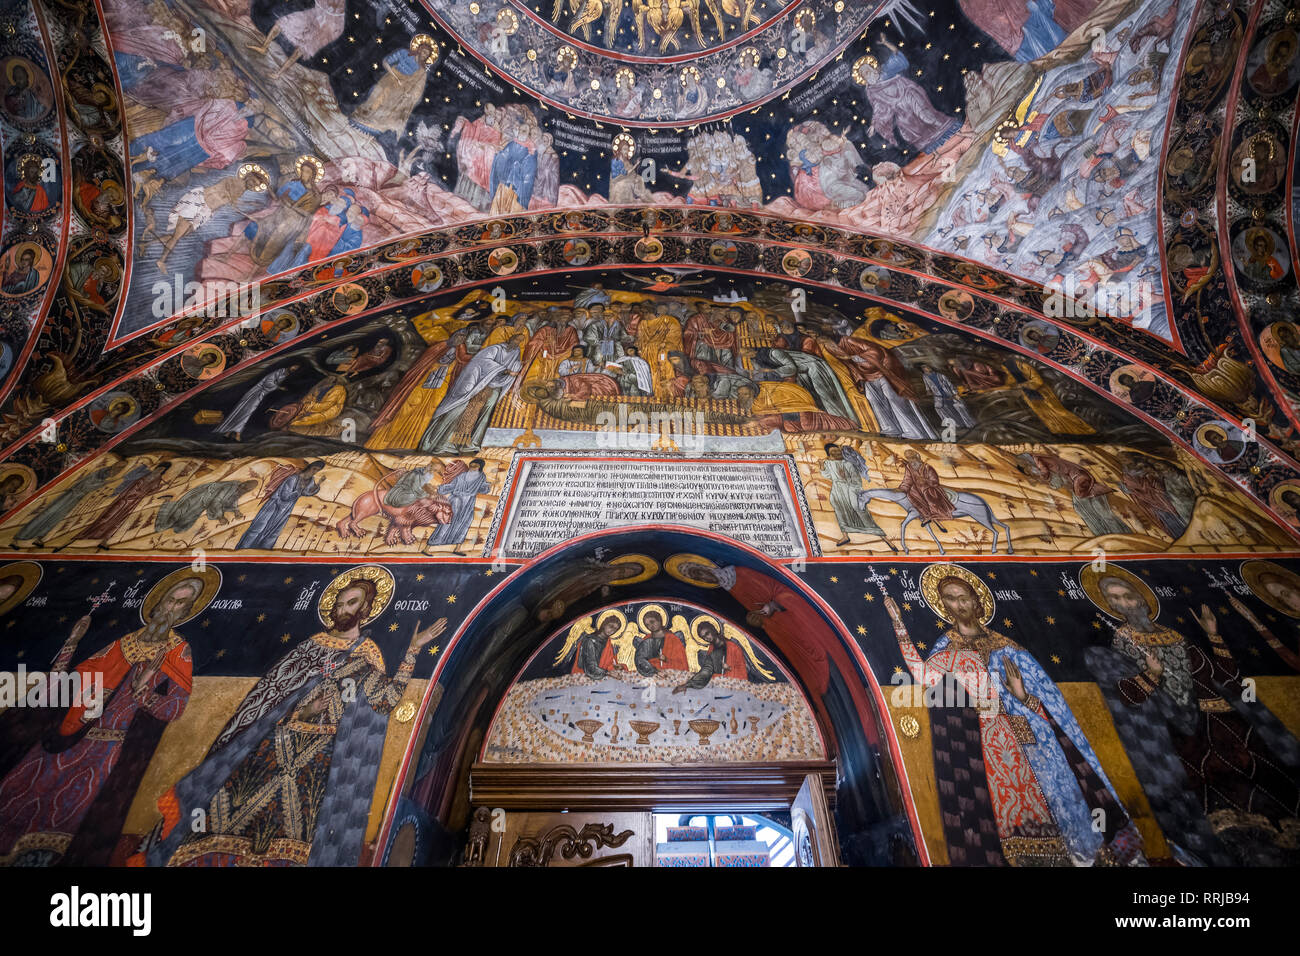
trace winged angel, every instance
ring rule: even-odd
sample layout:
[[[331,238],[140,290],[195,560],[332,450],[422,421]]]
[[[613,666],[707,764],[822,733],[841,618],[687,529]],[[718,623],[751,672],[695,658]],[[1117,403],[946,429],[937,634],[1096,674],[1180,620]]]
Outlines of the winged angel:
[[[762,664],[748,636],[740,630],[709,615],[698,615],[690,625],[682,614],[673,615],[670,628],[662,626],[666,615],[658,612],[658,605],[643,609],[639,621],[629,621],[622,611],[614,609],[579,619],[570,628],[564,644],[554,660],[557,665],[573,660],[573,672],[582,674],[591,680],[600,680],[617,671],[637,672],[650,677],[655,671],[645,672],[651,661],[658,660],[668,669],[685,669],[690,677],[673,692],[706,687],[714,676],[726,676],[745,681],[751,671],[768,680],[775,680],[775,675]],[[670,645],[680,640],[684,654],[677,653]]]

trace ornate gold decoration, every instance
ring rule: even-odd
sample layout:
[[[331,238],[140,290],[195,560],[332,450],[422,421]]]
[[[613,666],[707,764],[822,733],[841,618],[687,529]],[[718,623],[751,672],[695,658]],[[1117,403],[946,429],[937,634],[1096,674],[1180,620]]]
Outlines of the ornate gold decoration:
[[[920,732],[920,726],[919,722],[915,716],[911,714],[903,714],[898,721],[898,726],[901,733],[906,737],[910,739],[916,738]]]
[[[0,567],[0,580],[13,576],[21,577],[22,581],[11,595],[0,604],[0,615],[4,615],[26,599],[39,582],[43,573],[40,565],[34,562],[26,561],[20,561]]]
[[[1107,564],[1105,571],[1099,571],[1090,563],[1080,573],[1080,583],[1090,600],[1100,609],[1111,617],[1122,619],[1110,606],[1100,586],[1102,580],[1108,577],[1114,577],[1126,582],[1138,593],[1142,595],[1148,606],[1150,619],[1154,621],[1159,615],[1159,601],[1148,585],[1134,574],[1117,565]]]
[[[175,627],[192,619],[205,610],[215,596],[222,583],[220,571],[214,566],[206,565],[201,571],[188,566],[175,570],[158,581],[148,593],[141,607],[140,613],[142,622],[148,624],[157,605],[171,589],[185,579],[197,579],[203,583],[203,589],[196,597],[187,616],[173,623]]]
[[[406,723],[412,720],[416,712],[416,707],[413,702],[407,701],[399,705],[393,713],[393,718],[400,723]]]
[[[950,624],[954,623],[941,599],[939,592],[940,586],[944,579],[951,577],[958,578],[967,584],[979,598],[981,605],[981,625],[987,625],[991,620],[996,609],[993,596],[987,585],[971,571],[958,565],[944,563],[928,565],[922,573],[920,580],[923,597],[934,613],[944,621]]]
[[[370,580],[376,586],[376,596],[369,615],[360,623],[364,626],[380,616],[386,609],[394,594],[395,582],[392,573],[382,566],[374,565],[367,565],[351,569],[340,574],[328,585],[322,593],[318,603],[318,616],[323,626],[328,629],[332,624],[329,614],[333,607],[338,595],[348,584],[360,579]]]
[[[1259,560],[1252,560],[1243,563],[1240,570],[1241,576],[1254,595],[1274,609],[1292,618],[1300,618],[1300,612],[1288,606],[1269,591],[1263,579],[1270,576],[1278,578],[1295,592],[1300,593],[1300,576],[1271,561]]]

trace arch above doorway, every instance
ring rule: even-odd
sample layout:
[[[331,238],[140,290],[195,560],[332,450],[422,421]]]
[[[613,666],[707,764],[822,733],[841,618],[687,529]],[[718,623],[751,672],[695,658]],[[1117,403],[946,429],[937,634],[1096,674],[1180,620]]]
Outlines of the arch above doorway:
[[[420,818],[434,834],[427,863],[453,860],[470,814],[469,771],[484,749],[494,714],[528,664],[555,637],[558,627],[612,605],[677,601],[745,626],[808,702],[828,758],[835,760],[834,796],[840,841],[884,828],[898,833],[916,857],[917,824],[892,729],[880,716],[885,701],[859,647],[827,605],[791,573],[742,543],[707,531],[676,527],[636,527],[584,536],[552,549],[509,577],[476,607],[444,651],[402,765],[375,856],[384,862],[395,816]],[[717,570],[712,587],[681,572],[683,562]],[[618,570],[631,562],[639,568],[634,574]]]

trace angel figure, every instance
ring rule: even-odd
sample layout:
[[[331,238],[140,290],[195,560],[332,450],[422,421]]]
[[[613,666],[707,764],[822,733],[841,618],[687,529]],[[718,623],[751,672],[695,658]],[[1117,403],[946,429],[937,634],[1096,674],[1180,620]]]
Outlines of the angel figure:
[[[596,625],[594,615],[585,616],[570,627],[565,643],[555,660],[555,664],[563,664],[573,655],[572,674],[580,673],[592,681],[598,681],[610,676],[609,671],[615,660],[614,652],[610,648],[610,642],[620,636],[620,653],[625,643],[621,638],[627,630],[627,620],[622,612],[615,609],[604,612]],[[628,637],[626,645],[632,643]]]
[[[671,627],[666,627],[668,616],[662,605],[652,604],[642,608],[637,617],[637,622],[644,633],[635,639],[634,664],[638,673],[645,677],[653,677],[661,669],[689,671],[685,648],[689,633],[689,625],[682,614],[672,615]]]
[[[719,675],[739,680],[747,680],[750,668],[770,682],[776,677],[760,663],[747,635],[727,623],[719,624],[716,618],[702,614],[693,622],[686,646],[686,657],[691,673],[686,681],[674,687],[673,694],[705,688],[714,677]]]
[[[629,276],[635,281],[642,283],[646,292],[662,293],[690,286],[698,286],[707,285],[710,280],[706,278],[696,279],[686,281],[686,277],[700,272],[702,270],[675,268],[669,267],[665,271],[653,273],[649,278],[636,275]]]

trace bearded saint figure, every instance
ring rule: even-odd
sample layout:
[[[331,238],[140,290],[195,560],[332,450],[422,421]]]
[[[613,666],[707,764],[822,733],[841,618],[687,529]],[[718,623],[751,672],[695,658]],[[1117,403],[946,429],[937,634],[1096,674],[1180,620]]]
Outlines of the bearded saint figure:
[[[392,593],[392,579],[384,569],[367,567],[344,572],[324,591],[319,612],[328,629],[312,635],[284,656],[249,692],[199,765],[165,793],[157,802],[164,820],[150,837],[144,859],[152,866],[308,865],[313,866],[356,866],[359,860],[389,717],[403,695],[421,649],[445,630],[446,618],[414,634],[395,676],[389,678],[380,649],[361,628],[384,610]],[[205,827],[196,830],[189,824],[196,809],[205,811]]]

